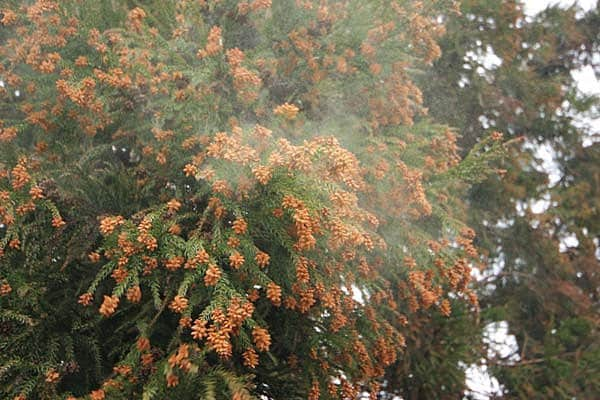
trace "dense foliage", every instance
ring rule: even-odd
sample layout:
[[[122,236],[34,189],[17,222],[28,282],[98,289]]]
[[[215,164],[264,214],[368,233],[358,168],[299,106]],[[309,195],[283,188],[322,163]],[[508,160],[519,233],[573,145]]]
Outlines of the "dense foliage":
[[[441,41],[442,55],[422,86],[431,115],[458,128],[462,134],[458,145],[467,150],[487,132],[499,130],[509,138],[521,138],[523,146],[514,147],[502,166],[508,172],[501,178],[493,177],[472,188],[470,195],[469,221],[478,234],[476,243],[486,256],[490,267],[476,287],[483,308],[482,319],[485,324],[506,320],[519,345],[515,353],[481,355],[505,388],[505,396],[511,398],[595,398],[600,391],[599,278],[599,169],[599,131],[578,121],[578,115],[598,116],[598,99],[579,92],[571,71],[588,66],[599,72],[598,57],[600,38],[599,7],[585,14],[575,6],[565,9],[551,7],[534,17],[526,16],[521,5],[516,1],[490,2],[470,0],[462,2],[462,18],[448,20],[446,36]],[[498,59],[490,64],[490,53]],[[546,160],[541,159],[539,149],[543,150]]]
[[[498,134],[460,164],[453,130],[426,119],[420,91],[410,80],[411,70],[425,67],[440,54],[435,39],[444,30],[432,17],[450,4],[442,1],[433,8],[409,2],[257,2],[150,2],[132,8],[127,2],[43,1],[3,9],[3,73],[5,117],[2,130],[2,217],[5,228],[2,241],[2,394],[19,398],[51,398],[69,395],[103,398],[245,398],[262,395],[272,398],[354,398],[364,388],[376,396],[385,371],[401,355],[414,318],[422,323],[422,313],[450,315],[453,301],[463,298],[476,305],[476,296],[469,288],[470,260],[477,257],[460,198],[468,184],[485,175],[485,160],[501,151]]]
[[[0,397],[10,399],[270,399],[441,398],[461,398],[466,388],[464,366],[486,358],[509,397],[589,397],[600,390],[597,322],[598,144],[586,145],[568,110],[554,112],[567,101],[577,111],[590,110],[596,99],[582,99],[575,94],[569,70],[592,61],[598,45],[597,12],[577,21],[574,10],[553,9],[527,22],[517,2],[430,0],[426,1],[198,0],[31,1],[4,0],[0,7]],[[519,344],[519,359],[498,359],[486,347],[482,327],[494,321],[507,321]],[[551,187],[531,164],[531,143],[550,143],[561,155],[562,181]],[[464,66],[468,51],[489,45],[503,61],[500,67],[486,71]],[[539,216],[515,206],[547,195],[555,204]],[[579,247],[560,253],[559,244],[567,233],[577,233]],[[474,268],[484,272],[484,281],[471,282]],[[494,127],[481,127],[481,115],[494,122]],[[504,269],[493,270],[501,258]]]

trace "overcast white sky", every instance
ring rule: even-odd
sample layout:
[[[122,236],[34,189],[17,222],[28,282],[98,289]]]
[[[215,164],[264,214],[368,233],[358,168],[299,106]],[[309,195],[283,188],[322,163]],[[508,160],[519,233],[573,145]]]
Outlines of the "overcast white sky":
[[[576,1],[572,0],[525,0],[525,11],[527,14],[532,16],[539,12],[543,10],[550,5],[558,4],[562,6],[568,6],[572,5]],[[596,4],[596,0],[579,0],[578,3],[583,9],[588,10],[593,8]]]

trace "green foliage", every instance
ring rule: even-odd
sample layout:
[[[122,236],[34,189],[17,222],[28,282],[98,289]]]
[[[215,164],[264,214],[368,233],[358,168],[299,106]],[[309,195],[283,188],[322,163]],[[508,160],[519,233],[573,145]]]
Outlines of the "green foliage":
[[[487,357],[493,374],[503,384],[506,398],[594,398],[600,376],[597,364],[586,361],[598,355],[597,306],[598,269],[597,246],[597,200],[596,185],[598,143],[592,132],[573,121],[575,113],[591,113],[598,99],[578,94],[570,71],[586,65],[597,67],[592,60],[598,49],[597,8],[580,17],[576,6],[566,9],[551,7],[531,19],[523,14],[523,5],[516,1],[490,2],[473,0],[461,2],[462,17],[448,19],[446,37],[441,41],[442,55],[422,86],[431,115],[455,125],[463,134],[459,142],[465,152],[479,146],[480,137],[492,129],[503,132],[508,139],[519,139],[523,145],[510,147],[510,155],[498,166],[507,171],[502,180],[492,176],[471,188],[469,215],[471,223],[478,233],[477,244],[484,249],[489,263],[495,262],[495,269],[485,272],[479,291],[484,322],[507,321],[518,345],[518,361]],[[560,180],[551,184],[534,151],[541,144],[552,154]],[[482,57],[470,57],[469,54],[485,54],[489,47],[500,60],[502,64],[485,68]],[[579,243],[575,247],[559,250],[567,233],[575,234]],[[529,205],[540,199],[547,199],[549,208],[535,214]]]
[[[598,326],[598,144],[588,145],[569,111],[588,112],[598,100],[576,94],[570,70],[593,62],[598,47],[597,10],[578,19],[575,9],[551,8],[530,21],[524,18],[519,2],[464,0],[459,11],[453,1],[156,1],[3,1],[0,19],[0,110],[0,397],[11,399],[226,399],[349,399],[364,391],[382,398],[461,398],[465,392],[465,367],[484,358],[510,398],[589,398],[600,390]],[[493,357],[482,338],[482,325],[506,320],[519,345],[518,360]],[[551,186],[532,149],[541,144],[553,148],[562,176]],[[489,46],[503,63],[483,72],[475,54]],[[552,205],[540,215],[520,206],[543,197]],[[579,245],[560,252],[560,243],[568,234],[576,235]],[[474,268],[483,272],[482,281],[470,282]],[[495,261],[503,264],[502,271],[485,268]]]

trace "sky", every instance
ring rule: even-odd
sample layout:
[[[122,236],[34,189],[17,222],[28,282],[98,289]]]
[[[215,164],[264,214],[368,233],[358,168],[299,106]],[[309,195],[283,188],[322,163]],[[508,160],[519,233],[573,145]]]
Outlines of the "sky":
[[[526,14],[532,16],[543,10],[548,6],[557,4],[568,7],[575,2],[572,0],[524,0]],[[579,0],[578,3],[584,10],[588,10],[596,6],[596,0]]]

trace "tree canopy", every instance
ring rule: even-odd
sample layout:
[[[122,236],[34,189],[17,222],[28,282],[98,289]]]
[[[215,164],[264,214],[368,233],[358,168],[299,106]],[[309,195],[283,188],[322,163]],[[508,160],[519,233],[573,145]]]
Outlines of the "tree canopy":
[[[575,113],[593,111],[598,99],[577,94],[570,70],[598,62],[598,9],[581,16],[575,8],[550,8],[534,18],[526,18],[519,2],[429,0],[425,1],[199,0],[28,1],[4,0],[0,7],[0,396],[9,399],[360,399],[452,399],[468,396],[464,366],[484,362],[501,382],[505,398],[589,398],[600,391],[600,350],[598,332],[598,140],[575,122]],[[502,359],[491,350],[484,327],[505,320],[518,343],[518,353]],[[535,167],[535,148],[551,148],[561,174],[558,182],[548,182],[547,172]],[[528,205],[541,198],[550,204],[542,213],[534,213]],[[501,61],[492,67],[482,67],[485,52]],[[578,245],[565,247],[565,236],[576,235]]]

